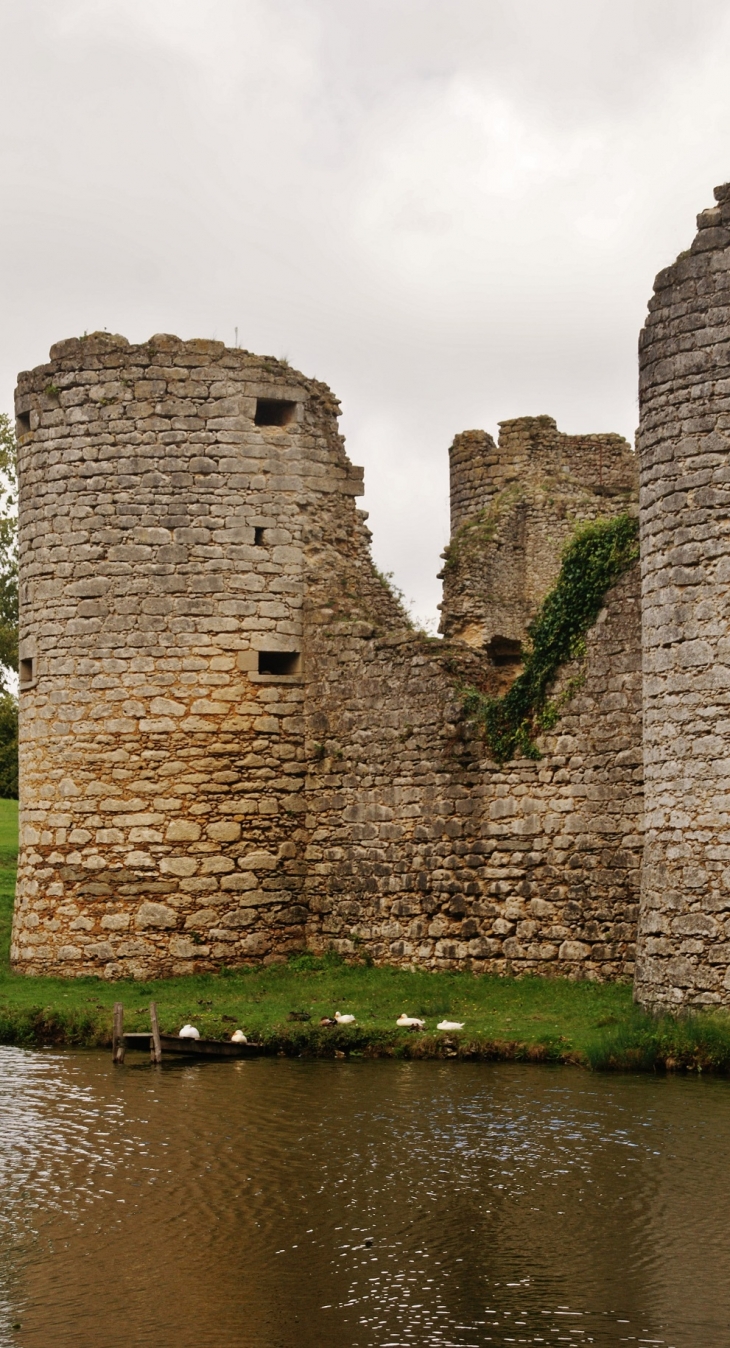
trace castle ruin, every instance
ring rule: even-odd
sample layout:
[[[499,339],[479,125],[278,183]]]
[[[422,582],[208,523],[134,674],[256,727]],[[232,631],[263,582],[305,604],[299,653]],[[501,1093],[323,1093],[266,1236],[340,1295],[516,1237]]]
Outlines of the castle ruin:
[[[529,624],[558,576],[562,549],[579,523],[639,511],[636,456],[616,435],[567,436],[546,415],[502,423],[498,444],[482,430],[458,434],[450,451],[452,532],[445,558],[441,640],[417,633],[371,562],[366,515],[355,507],[363,476],[347,459],[331,391],[280,363],[217,343],[158,335],[139,347],[105,333],[57,343],[47,364],[20,376],[16,398],[20,469],[21,646],[20,650],[21,846],[12,949],[13,967],[24,972],[145,978],[281,959],[304,947],[366,953],[379,962],[502,973],[541,973],[605,979],[632,978],[645,1005],[730,1002],[723,915],[730,913],[730,830],[725,594],[730,578],[725,500],[730,188],[722,188],[688,256],[660,275],[642,343],[641,507],[644,589],[635,564],[609,592],[581,656],[557,676],[558,721],[540,736],[541,757],[498,764],[464,711],[464,686],[501,694],[520,671]],[[646,771],[646,854],[642,869],[644,766]]]

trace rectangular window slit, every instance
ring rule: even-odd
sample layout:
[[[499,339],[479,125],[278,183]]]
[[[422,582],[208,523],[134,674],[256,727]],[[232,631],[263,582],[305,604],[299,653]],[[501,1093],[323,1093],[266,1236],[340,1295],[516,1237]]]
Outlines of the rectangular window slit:
[[[296,406],[294,401],[258,398],[256,403],[255,424],[259,426],[286,426],[292,421]]]
[[[32,682],[34,675],[34,662],[32,658],[21,658],[19,664],[19,682],[21,686]]]
[[[300,652],[258,651],[258,673],[263,674],[284,676],[298,674],[300,667]]]
[[[16,414],[16,436],[21,437],[29,433],[31,429],[30,418],[30,412],[20,412]]]
[[[255,536],[254,541],[255,546],[264,546],[264,527],[255,526],[254,531]]]

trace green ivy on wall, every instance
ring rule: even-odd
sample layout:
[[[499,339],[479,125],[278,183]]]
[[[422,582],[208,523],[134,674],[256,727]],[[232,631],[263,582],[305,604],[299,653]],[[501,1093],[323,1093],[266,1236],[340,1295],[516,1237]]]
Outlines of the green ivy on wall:
[[[549,690],[561,666],[584,655],[586,633],[596,621],[608,590],[638,557],[638,520],[626,513],[614,518],[581,524],[564,550],[559,577],[527,631],[530,639],[524,669],[503,697],[489,697],[472,686],[464,690],[464,709],[483,734],[496,761],[503,763],[519,755],[535,759],[541,757],[534,738],[556,722],[560,707],[581,680],[571,680],[559,704],[548,699]]]

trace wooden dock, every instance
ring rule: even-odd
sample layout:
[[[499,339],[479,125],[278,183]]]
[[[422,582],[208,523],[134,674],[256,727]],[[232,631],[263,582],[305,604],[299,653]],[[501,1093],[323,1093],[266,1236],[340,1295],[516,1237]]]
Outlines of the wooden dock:
[[[201,1038],[197,1040],[161,1033],[159,1035],[162,1056],[170,1055],[203,1058],[247,1058],[259,1056],[264,1052],[262,1045]],[[148,1032],[132,1032],[123,1034],[126,1048],[142,1051],[151,1049],[152,1034]]]
[[[262,1055],[264,1051],[263,1045],[204,1038],[191,1038],[161,1033],[159,1029],[156,1004],[150,1002],[150,1031],[125,1032],[123,1027],[124,1015],[122,1003],[116,1002],[114,1008],[112,1039],[112,1060],[115,1065],[123,1065],[127,1049],[134,1051],[149,1052],[151,1061],[155,1064],[161,1064],[164,1054],[180,1057],[203,1059],[235,1059],[250,1058]]]

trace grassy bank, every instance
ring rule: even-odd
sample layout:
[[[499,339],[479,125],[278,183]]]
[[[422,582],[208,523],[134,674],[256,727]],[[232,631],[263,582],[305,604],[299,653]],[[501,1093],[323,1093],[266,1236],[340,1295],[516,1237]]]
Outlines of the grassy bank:
[[[367,1056],[446,1057],[577,1063],[599,1069],[662,1070],[670,1068],[730,1072],[730,1017],[724,1014],[654,1019],[633,1008],[630,986],[531,978],[516,979],[476,978],[467,973],[428,973],[345,964],[337,959],[301,956],[284,965],[146,983],[108,983],[98,979],[27,978],[10,973],[8,955],[16,853],[17,803],[0,800],[0,1043],[25,1045],[104,1046],[110,1042],[113,1002],[124,1002],[126,1029],[147,1029],[149,1000],[156,1000],[162,1029],[174,1032],[189,1020],[205,1035],[228,1037],[237,1026],[275,1053],[332,1057],[335,1053]],[[319,1021],[337,1010],[357,1016],[355,1026],[322,1028]],[[399,1013],[425,1018],[426,1032],[415,1034],[394,1026]],[[436,1023],[443,1018],[465,1022],[463,1032],[437,1033]]]

